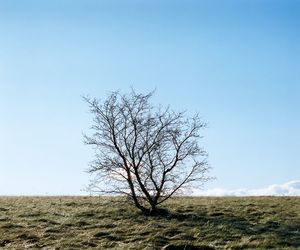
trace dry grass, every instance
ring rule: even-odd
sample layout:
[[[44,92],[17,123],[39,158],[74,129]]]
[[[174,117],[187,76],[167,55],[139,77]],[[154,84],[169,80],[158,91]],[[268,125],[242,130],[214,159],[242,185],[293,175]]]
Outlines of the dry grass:
[[[236,198],[232,197],[224,198],[190,198],[186,197],[171,199],[166,205],[169,209],[169,213],[162,217],[146,217],[133,208],[123,203],[121,198],[73,197],[0,197],[0,249],[22,249],[26,248],[45,249],[88,249],[92,248],[103,249],[222,249],[300,249],[300,197],[270,197]]]

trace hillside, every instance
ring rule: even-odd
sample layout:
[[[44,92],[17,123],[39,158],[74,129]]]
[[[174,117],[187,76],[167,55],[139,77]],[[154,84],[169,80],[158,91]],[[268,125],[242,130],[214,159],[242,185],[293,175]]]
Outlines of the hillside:
[[[0,249],[14,249],[35,248],[54,249],[88,249],[93,248],[106,249],[226,249],[268,249],[272,248],[283,249],[300,249],[300,197],[245,197],[241,198],[233,197],[220,198],[188,197],[172,198],[165,206],[169,208],[169,213],[162,217],[148,217],[141,215],[138,211],[123,203],[123,199],[117,198],[79,197],[0,197]]]

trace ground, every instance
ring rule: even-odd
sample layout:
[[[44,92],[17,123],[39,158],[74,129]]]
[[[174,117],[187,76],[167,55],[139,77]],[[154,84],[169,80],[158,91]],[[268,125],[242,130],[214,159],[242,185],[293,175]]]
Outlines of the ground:
[[[125,203],[122,198],[100,197],[0,197],[0,249],[22,249],[26,248],[41,249],[131,249],[265,249],[300,249],[300,197],[228,197],[224,198],[202,197],[177,197],[169,200],[164,206],[169,212],[159,217],[148,217],[143,215],[137,210]]]

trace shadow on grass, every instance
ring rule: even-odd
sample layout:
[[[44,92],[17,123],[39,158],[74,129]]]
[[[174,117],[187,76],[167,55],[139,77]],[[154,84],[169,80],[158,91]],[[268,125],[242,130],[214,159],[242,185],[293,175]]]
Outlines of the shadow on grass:
[[[222,234],[214,235],[228,240],[233,235],[238,238],[245,236],[250,237],[256,235],[261,238],[261,235],[268,236],[275,239],[274,246],[300,248],[300,223],[290,224],[288,225],[274,220],[270,220],[264,223],[250,223],[247,219],[230,214],[220,212],[206,213],[180,213],[174,212],[164,209],[160,209],[158,214],[150,217],[159,219],[168,220],[175,220],[182,223],[192,224],[196,227],[203,228],[208,225],[216,229],[217,232],[221,227],[225,232]],[[204,248],[194,248],[192,245],[185,249],[206,249]],[[167,249],[184,249],[179,247],[175,246]]]

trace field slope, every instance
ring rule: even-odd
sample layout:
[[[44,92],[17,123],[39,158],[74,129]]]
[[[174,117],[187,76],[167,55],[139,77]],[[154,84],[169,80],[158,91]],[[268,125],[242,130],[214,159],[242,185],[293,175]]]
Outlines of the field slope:
[[[123,203],[121,198],[75,197],[0,197],[0,249],[22,249],[26,248],[41,249],[130,249],[269,249],[300,249],[300,197],[245,197],[241,198],[233,197],[220,198],[188,197],[172,198],[165,206],[169,208],[169,213],[161,217],[146,217],[131,207]]]

